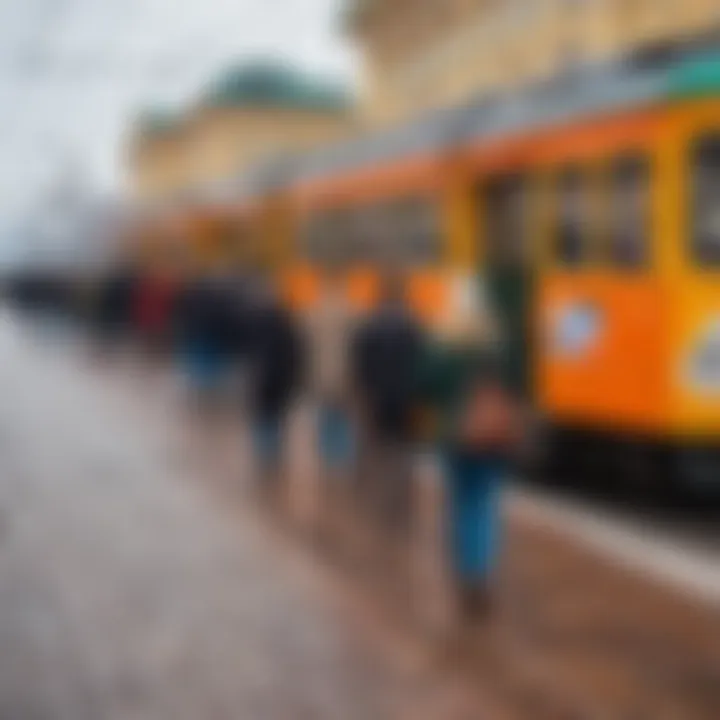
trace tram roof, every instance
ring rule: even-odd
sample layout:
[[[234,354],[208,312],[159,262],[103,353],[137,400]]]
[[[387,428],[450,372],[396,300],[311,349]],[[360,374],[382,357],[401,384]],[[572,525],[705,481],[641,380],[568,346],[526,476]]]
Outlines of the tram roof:
[[[499,99],[482,100],[467,107],[456,140],[459,144],[504,135],[513,135],[577,120],[648,104],[664,97],[667,84],[667,72],[657,68],[637,70],[622,64],[582,69]]]
[[[436,111],[410,123],[366,134],[348,141],[335,143],[310,153],[296,165],[297,179],[304,180],[315,179],[341,172],[359,169],[368,166],[420,154],[430,154],[441,151],[452,143],[462,114],[462,109],[454,108]]]
[[[302,155],[280,158],[253,172],[245,187],[257,190],[326,178],[418,155],[430,155],[485,139],[511,135],[670,100],[705,95],[720,94],[720,43],[707,49],[669,48],[660,53],[640,54],[612,62],[579,68],[564,75],[501,95],[485,96],[464,106],[436,111],[410,123],[332,144]]]
[[[662,53],[630,56],[616,61],[578,69],[498,100],[482,100],[467,107],[456,141],[461,144],[477,139],[489,139],[499,135],[510,135],[648,105],[665,101],[704,95],[720,94],[720,47],[709,50],[670,48]]]

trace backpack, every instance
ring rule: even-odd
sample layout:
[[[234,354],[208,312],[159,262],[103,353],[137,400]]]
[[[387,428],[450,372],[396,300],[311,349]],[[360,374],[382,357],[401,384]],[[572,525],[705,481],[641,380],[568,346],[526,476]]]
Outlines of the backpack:
[[[519,439],[520,427],[517,409],[508,392],[500,384],[478,383],[469,392],[468,399],[461,412],[457,429],[459,442],[462,446],[472,450],[508,453],[513,450]]]

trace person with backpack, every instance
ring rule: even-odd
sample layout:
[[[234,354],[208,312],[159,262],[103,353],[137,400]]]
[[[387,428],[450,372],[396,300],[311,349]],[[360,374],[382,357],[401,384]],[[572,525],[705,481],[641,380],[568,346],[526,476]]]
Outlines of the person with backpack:
[[[511,459],[519,440],[520,428],[518,406],[505,381],[502,357],[490,316],[476,305],[454,312],[428,347],[422,372],[424,396],[435,419],[435,437],[445,484],[447,536],[451,569],[460,611],[464,618],[473,621],[486,617],[491,611],[502,536],[501,495],[509,473]]]

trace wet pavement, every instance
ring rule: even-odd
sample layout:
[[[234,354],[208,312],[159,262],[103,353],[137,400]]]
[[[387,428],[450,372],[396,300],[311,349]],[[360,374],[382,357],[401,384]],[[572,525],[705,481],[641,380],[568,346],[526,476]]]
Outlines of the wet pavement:
[[[195,450],[181,441],[184,431],[159,401],[163,396],[152,378],[123,375],[116,383],[83,356],[21,335],[4,321],[0,330],[0,480],[0,718],[11,720],[177,720],[321,718],[400,718],[413,701],[410,679],[350,620],[341,596],[316,562],[275,531],[263,526],[238,504],[219,503]]]
[[[3,318],[0,325],[0,720],[187,720],[342,718],[443,720],[485,718],[720,718],[720,612],[611,562],[510,502],[510,524],[496,621],[474,633],[456,634],[442,566],[440,493],[431,469],[423,472],[416,537],[403,565],[382,569],[360,563],[345,547],[364,546],[362,528],[349,534],[346,509],[335,508],[330,518],[340,519],[319,544],[316,530],[320,497],[309,443],[307,418],[300,413],[293,427],[286,497],[279,508],[267,509],[255,496],[242,422],[231,413],[201,419],[189,411],[181,389],[167,366],[150,367],[128,356],[108,364],[95,361],[81,343],[65,344]]]

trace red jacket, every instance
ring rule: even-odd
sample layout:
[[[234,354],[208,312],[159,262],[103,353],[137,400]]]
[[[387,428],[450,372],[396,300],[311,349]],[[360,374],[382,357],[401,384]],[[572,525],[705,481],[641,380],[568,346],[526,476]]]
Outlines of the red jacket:
[[[166,330],[170,319],[175,287],[170,281],[156,278],[151,278],[143,281],[138,288],[135,306],[135,318],[137,326],[141,331],[151,333],[161,333]]]

